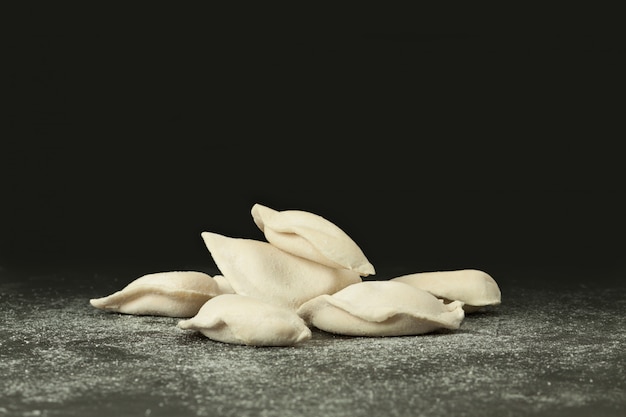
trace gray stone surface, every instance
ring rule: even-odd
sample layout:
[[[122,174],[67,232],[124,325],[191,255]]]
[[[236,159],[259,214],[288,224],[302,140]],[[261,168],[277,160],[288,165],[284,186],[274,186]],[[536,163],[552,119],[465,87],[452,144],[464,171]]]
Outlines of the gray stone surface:
[[[260,348],[222,344],[176,327],[178,319],[105,313],[90,306],[87,300],[118,290],[135,277],[128,273],[84,273],[73,272],[37,274],[4,270],[0,272],[0,416],[375,416],[626,416],[626,318],[626,286],[616,281],[599,285],[592,275],[582,281],[526,279],[503,281],[503,305],[467,317],[459,330],[412,337],[372,338],[339,337],[315,330],[313,339],[298,346],[286,348]]]

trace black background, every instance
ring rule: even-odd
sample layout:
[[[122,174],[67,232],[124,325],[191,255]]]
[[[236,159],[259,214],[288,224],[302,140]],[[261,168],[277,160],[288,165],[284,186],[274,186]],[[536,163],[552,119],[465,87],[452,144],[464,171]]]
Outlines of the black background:
[[[256,201],[279,210],[300,209],[320,214],[344,229],[359,244],[374,265],[406,265],[406,272],[473,267],[489,271],[522,268],[624,268],[625,197],[623,158],[624,49],[610,11],[549,14],[542,22],[511,19],[509,14],[477,21],[461,12],[433,15],[398,10],[386,18],[374,14],[368,20],[354,14],[304,23],[306,13],[268,21],[252,10],[230,14],[209,10],[171,9],[31,10],[19,14],[20,22],[9,32],[9,109],[1,154],[0,265],[8,268],[25,266],[58,267],[138,266],[150,270],[171,270],[212,262],[199,235],[203,230],[263,240],[249,213]]]

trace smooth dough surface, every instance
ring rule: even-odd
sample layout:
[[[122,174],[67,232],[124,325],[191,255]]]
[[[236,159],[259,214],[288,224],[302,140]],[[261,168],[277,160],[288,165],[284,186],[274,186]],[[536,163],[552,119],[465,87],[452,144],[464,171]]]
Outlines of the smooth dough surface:
[[[90,300],[90,304],[96,308],[111,312],[140,315],[150,315],[176,317],[193,317],[207,300],[223,293],[216,282],[210,275],[201,272],[191,271],[173,271],[148,274],[134,280],[123,289],[105,297]]]
[[[222,294],[231,294],[235,293],[235,292],[229,282],[221,275],[216,275],[212,277],[215,281],[218,287],[219,292]]]
[[[303,303],[321,294],[331,294],[351,284],[361,282],[361,278],[357,272],[329,267],[318,263],[286,252],[269,243],[250,239],[233,238],[210,232],[202,232],[202,237],[221,273],[237,294],[255,297],[270,303],[290,308],[295,310]]]
[[[499,287],[495,280],[487,273],[476,269],[465,269],[461,270],[415,273],[393,278],[392,281],[402,282],[417,288],[425,290],[439,298],[452,301],[457,300],[463,302],[466,312],[473,312],[485,306],[494,305],[499,305],[501,302],[501,292]]]
[[[234,294],[226,294],[214,298],[205,303],[196,316],[190,319],[181,321],[177,324],[180,328],[198,331],[210,339],[226,343],[256,346],[289,346],[311,339],[311,332],[305,323],[293,310],[269,304],[255,298]]]
[[[251,212],[254,221],[271,244],[287,252],[335,268],[344,268],[358,272],[362,276],[375,275],[375,270],[358,245],[341,229],[336,225],[323,217],[306,211],[293,210],[278,211],[256,203],[252,208]]]
[[[338,334],[356,336],[391,336],[414,335],[427,333],[440,329],[458,329],[464,317],[463,303],[459,302],[445,304],[430,293],[400,282],[384,281],[367,281],[349,286],[332,295],[322,295],[303,304],[297,312],[307,323],[325,331]]]

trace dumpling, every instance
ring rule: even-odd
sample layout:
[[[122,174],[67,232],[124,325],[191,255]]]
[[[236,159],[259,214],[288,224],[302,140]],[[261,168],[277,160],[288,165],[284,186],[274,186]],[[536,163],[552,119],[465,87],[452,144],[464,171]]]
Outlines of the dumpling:
[[[256,224],[264,234],[269,243],[287,252],[335,268],[343,268],[355,271],[362,276],[375,275],[375,270],[358,245],[340,228],[328,220],[318,215],[305,211],[295,210],[277,211],[256,203],[252,208],[251,213]]]
[[[225,343],[258,346],[290,346],[310,339],[312,335],[310,330],[303,321],[293,310],[269,304],[251,297],[234,294],[226,294],[214,298],[205,303],[195,317],[178,322],[179,328],[199,331],[210,339]]]
[[[221,275],[216,275],[212,277],[215,281],[217,285],[218,289],[221,294],[231,294],[235,293],[235,292],[229,282]]]
[[[303,304],[296,312],[309,324],[330,333],[354,336],[391,336],[414,335],[432,332],[439,329],[458,329],[464,317],[463,303],[459,302],[445,304],[430,293],[400,282],[384,281],[366,281],[346,287],[333,295],[321,295]]]
[[[90,300],[90,304],[96,308],[111,312],[140,315],[150,315],[176,317],[191,317],[195,315],[206,301],[222,293],[227,287],[221,289],[213,278],[209,275],[201,272],[191,271],[173,271],[156,273],[145,275],[133,281],[121,290],[105,297]]]
[[[204,232],[201,235],[217,266],[234,291],[238,294],[255,297],[270,303],[290,308],[294,310],[303,303],[321,294],[331,294],[351,284],[362,281],[358,273],[350,270],[332,268],[288,253],[266,242],[248,239],[228,237],[214,233]]]
[[[412,286],[429,292],[439,298],[449,301],[457,300],[464,302],[464,308],[466,312],[473,312],[485,306],[498,305],[501,303],[501,292],[499,287],[495,280],[487,273],[476,269],[466,269],[462,270],[416,273],[393,278],[392,281],[402,282]]]

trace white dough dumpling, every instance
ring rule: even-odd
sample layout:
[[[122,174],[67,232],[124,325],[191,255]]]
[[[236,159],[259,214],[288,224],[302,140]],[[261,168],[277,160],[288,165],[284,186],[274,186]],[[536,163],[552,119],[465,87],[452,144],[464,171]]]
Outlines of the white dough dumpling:
[[[213,340],[225,343],[255,346],[291,346],[311,338],[311,332],[305,323],[293,310],[269,304],[255,298],[234,294],[226,294],[214,298],[205,303],[195,317],[181,321],[177,324],[181,329],[196,330]]]
[[[465,312],[474,312],[483,307],[497,305],[501,304],[501,292],[499,287],[495,280],[487,273],[476,269],[465,269],[461,270],[416,273],[393,278],[391,281],[403,282],[412,286],[429,292],[439,298],[449,301],[463,301]]]
[[[331,333],[354,336],[398,336],[423,334],[442,329],[458,329],[464,317],[463,302],[445,304],[430,293],[400,282],[384,281],[367,281],[351,285],[332,295],[322,295],[303,304],[296,312],[310,325]]]
[[[228,286],[223,285],[221,289],[217,282],[209,275],[201,272],[191,271],[173,271],[148,274],[133,281],[121,290],[105,297],[89,300],[92,306],[106,311],[138,315],[150,315],[176,317],[191,317],[195,315],[206,301],[228,290]]]
[[[204,231],[201,235],[219,270],[235,293],[258,298],[266,302],[295,310],[303,303],[321,294],[331,294],[349,285],[362,281],[358,273],[350,270],[333,268],[286,252],[269,243],[250,239],[234,238]]]
[[[255,203],[251,211],[255,224],[263,231],[266,238],[271,244],[289,253],[335,268],[343,268],[355,271],[362,276],[375,275],[375,270],[358,245],[341,229],[333,223],[323,217],[306,211],[294,210],[277,211],[268,207]]]

